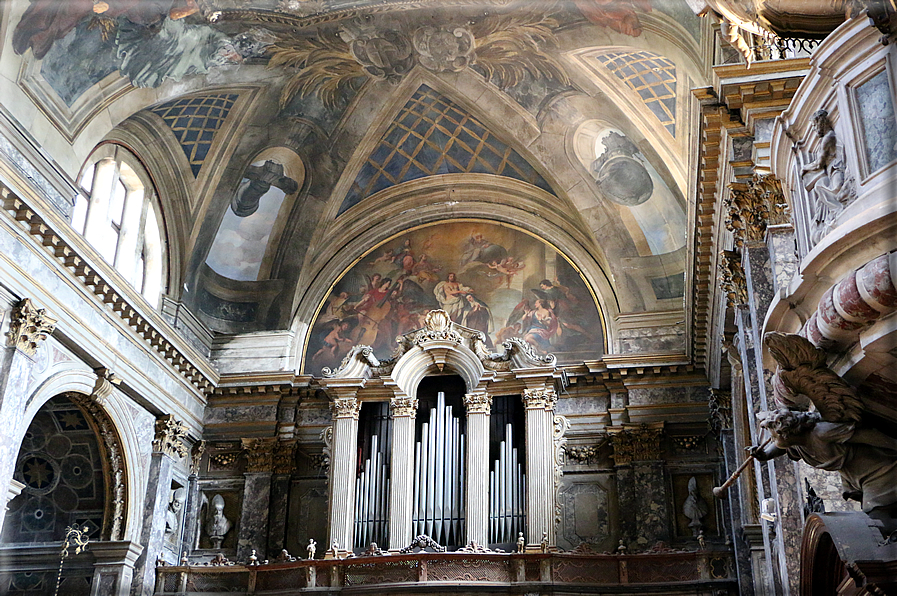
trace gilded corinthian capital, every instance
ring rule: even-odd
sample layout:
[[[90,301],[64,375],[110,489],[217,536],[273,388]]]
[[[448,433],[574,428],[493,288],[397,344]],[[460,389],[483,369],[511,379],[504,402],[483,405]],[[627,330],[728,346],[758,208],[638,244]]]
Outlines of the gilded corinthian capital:
[[[558,398],[557,394],[553,388],[548,387],[536,389],[525,389],[523,395],[524,404],[527,409],[541,409],[553,411]]]
[[[492,402],[492,396],[486,393],[473,393],[465,394],[463,399],[468,414],[477,413],[490,413]]]

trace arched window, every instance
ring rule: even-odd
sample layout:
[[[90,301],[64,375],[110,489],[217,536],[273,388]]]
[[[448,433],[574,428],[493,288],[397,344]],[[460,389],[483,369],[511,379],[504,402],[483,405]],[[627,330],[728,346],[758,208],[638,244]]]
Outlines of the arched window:
[[[150,177],[137,158],[125,148],[115,145],[102,145],[86,162],[78,181],[81,192],[77,197],[72,217],[72,227],[86,238],[106,261],[114,267],[153,307],[157,306],[163,289],[165,248],[162,238],[158,205]]]

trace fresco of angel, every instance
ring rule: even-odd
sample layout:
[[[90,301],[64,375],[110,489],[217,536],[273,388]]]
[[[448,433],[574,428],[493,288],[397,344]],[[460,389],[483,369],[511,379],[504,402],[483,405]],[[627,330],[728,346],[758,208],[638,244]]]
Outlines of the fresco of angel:
[[[864,512],[871,515],[893,516],[897,511],[897,439],[863,422],[864,406],[853,388],[825,365],[826,353],[798,334],[766,333],[765,342],[778,366],[772,381],[774,396],[778,410],[758,413],[759,425],[770,433],[772,440],[767,446],[750,448],[751,455],[762,461],[787,454],[791,459],[799,459],[816,468],[839,472],[842,478],[844,498],[860,501]]]

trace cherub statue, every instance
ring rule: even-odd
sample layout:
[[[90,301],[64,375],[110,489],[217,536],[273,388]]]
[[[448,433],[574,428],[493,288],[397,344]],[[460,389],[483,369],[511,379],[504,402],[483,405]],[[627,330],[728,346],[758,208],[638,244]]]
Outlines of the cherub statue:
[[[309,543],[307,547],[307,551],[308,559],[314,559],[316,551],[316,541],[313,539],[309,539]]]
[[[519,532],[517,542],[517,553],[525,553],[525,540],[523,532]]]
[[[549,549],[548,535],[546,531],[543,531],[541,540],[540,545],[542,553],[548,553]]]
[[[770,432],[772,440],[766,447],[751,447],[750,452],[756,458],[763,461],[785,454],[795,460],[801,459],[813,467],[841,473],[845,498],[861,501],[864,512],[878,516],[897,515],[897,440],[876,429],[863,426],[861,419],[864,407],[854,389],[825,365],[826,354],[803,337],[791,334],[766,333],[765,341],[778,365],[772,381],[774,397],[779,409],[758,414],[759,425]]]

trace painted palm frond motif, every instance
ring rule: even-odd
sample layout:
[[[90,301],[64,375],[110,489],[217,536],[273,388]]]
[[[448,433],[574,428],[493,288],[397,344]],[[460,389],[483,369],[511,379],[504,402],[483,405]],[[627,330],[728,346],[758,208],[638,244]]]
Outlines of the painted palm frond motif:
[[[510,88],[520,83],[528,76],[538,79],[543,78],[553,79],[564,86],[570,83],[562,64],[542,49],[547,46],[556,47],[558,43],[552,31],[559,25],[556,19],[543,13],[530,12],[522,14],[489,16],[470,28],[476,39],[476,63],[484,72],[487,79],[494,82],[502,89]]]
[[[268,68],[280,67],[298,69],[297,73],[290,78],[281,93],[279,108],[283,109],[298,95],[301,99],[315,93],[326,107],[334,108],[354,83],[355,79],[365,75],[364,69],[352,56],[346,43],[335,35],[326,36],[322,34],[316,37],[284,37],[269,48],[270,58]]]

